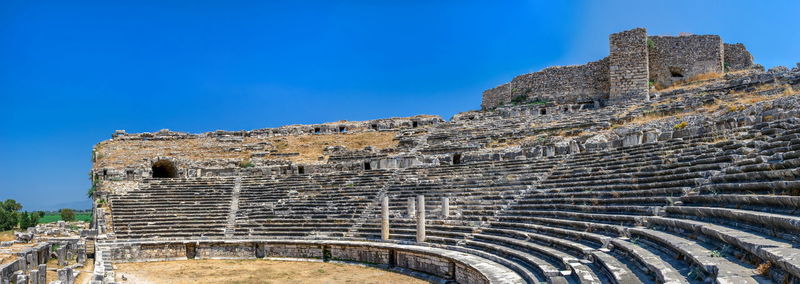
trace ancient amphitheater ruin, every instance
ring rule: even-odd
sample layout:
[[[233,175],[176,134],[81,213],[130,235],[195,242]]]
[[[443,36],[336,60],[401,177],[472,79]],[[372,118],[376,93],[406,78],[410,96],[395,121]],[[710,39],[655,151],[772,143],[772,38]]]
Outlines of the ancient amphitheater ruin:
[[[800,283],[800,67],[764,70],[741,44],[728,44],[716,35],[650,36],[641,28],[610,35],[610,56],[584,65],[557,67],[515,77],[511,82],[483,92],[482,110],[459,113],[449,120],[427,115],[356,122],[348,121],[241,131],[218,131],[196,134],[168,131],[133,134],[120,130],[94,147],[92,178],[96,186],[92,230],[83,230],[77,245],[68,246],[94,258],[93,283],[113,283],[119,280],[113,269],[119,263],[170,260],[284,258],[363,263],[437,282],[479,283]],[[13,267],[5,265],[0,275],[5,283],[38,279],[27,268],[38,266],[35,258],[23,256]],[[71,283],[73,277],[64,277],[60,283]]]

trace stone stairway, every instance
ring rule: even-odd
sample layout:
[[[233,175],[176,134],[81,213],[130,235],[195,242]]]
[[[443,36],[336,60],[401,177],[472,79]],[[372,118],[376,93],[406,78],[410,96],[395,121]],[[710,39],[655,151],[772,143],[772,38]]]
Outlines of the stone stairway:
[[[236,215],[239,209],[239,201],[241,189],[241,176],[237,176],[234,181],[234,185],[232,194],[230,210],[228,214],[227,225],[225,231],[225,238],[232,238],[235,230],[235,225]]]
[[[376,214],[374,210],[380,210],[378,207],[382,199],[386,196],[386,192],[389,187],[397,181],[397,177],[400,170],[393,170],[390,179],[380,189],[375,199],[365,208],[361,214],[355,221],[352,227],[348,229],[347,234],[346,232],[345,237],[349,238],[353,238],[358,230],[367,222],[369,218],[374,218]]]

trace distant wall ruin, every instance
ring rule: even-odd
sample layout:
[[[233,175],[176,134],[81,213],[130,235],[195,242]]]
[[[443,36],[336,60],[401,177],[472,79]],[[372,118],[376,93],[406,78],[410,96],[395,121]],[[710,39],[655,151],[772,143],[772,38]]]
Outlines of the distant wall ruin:
[[[608,77],[609,75],[610,86],[609,99],[613,101],[639,98],[646,97],[648,93],[648,41],[646,29],[640,28],[609,35],[610,49],[610,63]]]
[[[483,104],[496,106],[511,101],[516,97],[522,95],[526,96],[530,101],[551,102],[558,104],[569,104],[585,102],[592,102],[598,94],[608,96],[609,84],[608,75],[608,57],[604,59],[582,65],[548,67],[539,72],[531,73],[518,76],[509,83],[484,92]]]
[[[704,73],[720,73],[724,71],[723,66],[724,53],[723,48],[723,43],[720,37],[716,35],[689,35],[685,36],[649,36],[649,45],[650,81],[667,87],[677,81],[684,80]]]
[[[483,92],[482,109],[490,109],[513,103],[537,103],[568,104],[604,101],[616,102],[637,99],[647,99],[649,88],[653,85],[658,84],[665,86],[706,73],[718,73],[746,69],[754,66],[753,59],[743,44],[725,44],[718,35],[648,36],[643,27],[609,35],[610,56],[600,60],[581,65],[549,67],[537,72],[517,76],[510,82]]]

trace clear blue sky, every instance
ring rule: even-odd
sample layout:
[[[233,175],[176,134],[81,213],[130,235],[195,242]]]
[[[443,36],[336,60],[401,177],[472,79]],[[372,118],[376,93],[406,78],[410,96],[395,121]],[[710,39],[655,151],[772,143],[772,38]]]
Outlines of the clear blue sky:
[[[787,65],[800,61],[799,1],[645,1],[541,1],[219,1],[90,1],[4,0],[0,8],[0,199],[15,198],[29,209],[50,209],[85,200],[92,145],[109,138],[115,129],[139,132],[163,129],[194,132],[264,128],[288,124],[367,119],[435,113],[447,118],[458,112],[479,108],[482,91],[510,80],[514,76],[554,65],[580,64],[602,58],[608,53],[607,34],[639,26],[648,28],[650,34],[705,33],[720,34],[726,42],[744,42],[760,63],[766,66]]]

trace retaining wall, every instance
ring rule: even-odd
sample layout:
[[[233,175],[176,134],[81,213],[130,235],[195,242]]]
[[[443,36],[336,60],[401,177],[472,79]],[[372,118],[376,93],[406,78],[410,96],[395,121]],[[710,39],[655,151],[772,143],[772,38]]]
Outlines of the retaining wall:
[[[246,259],[269,258],[313,259],[325,261],[339,261],[363,263],[401,271],[407,270],[428,275],[443,280],[455,281],[459,283],[523,283],[522,278],[512,271],[497,263],[472,255],[443,249],[420,246],[389,243],[354,241],[302,240],[264,241],[260,240],[224,241],[200,240],[202,241],[149,241],[108,243],[102,245],[110,257],[104,261],[117,262],[135,262],[198,259]]]

